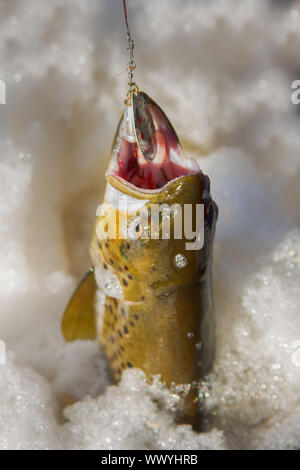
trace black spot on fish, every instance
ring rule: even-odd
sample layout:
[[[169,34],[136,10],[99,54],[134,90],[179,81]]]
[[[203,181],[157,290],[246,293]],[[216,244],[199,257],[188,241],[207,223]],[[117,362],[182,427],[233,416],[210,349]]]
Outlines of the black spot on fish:
[[[128,285],[128,284],[126,280],[124,279],[122,279],[122,281],[125,287],[126,286]]]
[[[141,301],[144,301],[145,299],[145,297],[143,295],[141,298]]]
[[[132,275],[129,274],[128,277],[128,279],[132,280],[133,279]]]
[[[130,244],[128,242],[126,246],[129,251],[130,248]]]
[[[119,328],[118,332],[119,335],[122,339],[123,335],[120,329]]]
[[[128,327],[125,325],[124,324],[123,330],[125,334],[128,334],[129,332]]]
[[[103,267],[106,271],[107,267],[106,263],[105,262],[103,265]]]
[[[123,242],[120,246],[120,252],[123,258],[124,257],[126,256],[125,242]]]
[[[151,267],[152,271],[156,271],[156,267],[153,266]]]
[[[127,361],[127,366],[131,368],[133,367],[132,363],[129,361]]]
[[[102,245],[100,241],[97,242],[99,249],[102,249]]]
[[[139,317],[137,314],[134,314],[134,318],[137,320]]]

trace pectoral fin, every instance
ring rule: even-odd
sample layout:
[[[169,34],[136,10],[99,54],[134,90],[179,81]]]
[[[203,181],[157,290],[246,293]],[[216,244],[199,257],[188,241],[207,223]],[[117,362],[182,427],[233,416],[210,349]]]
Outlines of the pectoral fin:
[[[61,327],[63,335],[66,341],[73,341],[79,339],[91,340],[96,338],[96,319],[95,302],[96,284],[94,274],[94,269],[91,267],[82,280],[73,294],[65,311],[62,321]]]

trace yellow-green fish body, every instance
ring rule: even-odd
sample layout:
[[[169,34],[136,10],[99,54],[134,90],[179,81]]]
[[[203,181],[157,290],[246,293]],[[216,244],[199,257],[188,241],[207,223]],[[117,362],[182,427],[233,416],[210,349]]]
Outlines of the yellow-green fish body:
[[[176,135],[168,120],[157,105],[150,99],[146,102],[151,112],[156,132],[156,146],[159,162],[142,162],[139,146],[123,137],[126,132],[126,115],[122,117],[117,132],[107,175],[107,185],[104,201],[96,221],[90,249],[96,282],[100,293],[97,304],[98,316],[98,334],[102,350],[107,358],[110,371],[115,381],[120,380],[123,369],[134,367],[141,368],[149,379],[158,374],[162,382],[169,386],[192,385],[207,373],[212,365],[215,352],[215,322],[212,307],[211,269],[212,249],[217,213],[217,208],[210,195],[210,181],[195,164],[188,161],[187,166],[178,164],[178,158],[184,158]],[[198,249],[186,249],[186,243],[191,242],[184,234],[184,215],[185,205],[190,205],[194,217],[197,205],[204,205],[204,244]],[[162,239],[162,216],[154,228],[151,217],[153,205],[163,210],[163,203],[174,209],[167,213],[170,229],[167,233],[168,238]],[[194,423],[197,419],[196,389],[192,386],[190,392],[185,395],[185,421]],[[81,292],[77,291],[66,310],[63,331],[67,338],[75,314],[72,305]],[[175,238],[174,226],[181,220],[182,238]],[[80,338],[80,325],[76,331],[71,339]],[[96,335],[90,319],[90,337]],[[135,172],[133,156],[140,162]],[[83,320],[77,311],[77,325]]]

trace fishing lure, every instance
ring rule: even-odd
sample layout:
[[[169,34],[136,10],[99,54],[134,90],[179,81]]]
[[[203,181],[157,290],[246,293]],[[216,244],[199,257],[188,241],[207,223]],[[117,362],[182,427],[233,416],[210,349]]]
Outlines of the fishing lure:
[[[217,207],[210,194],[210,182],[193,159],[185,157],[178,138],[170,122],[160,107],[145,93],[140,91],[132,79],[132,71],[134,67],[133,45],[129,31],[128,36],[130,56],[129,69],[130,89],[116,133],[106,174],[107,185],[103,204],[98,209],[90,250],[93,265],[73,295],[65,311],[62,323],[62,332],[67,341],[99,338],[102,350],[106,356],[113,379],[118,383],[124,369],[134,367],[141,368],[149,379],[158,374],[162,382],[182,393],[184,421],[194,424],[198,422],[197,381],[207,374],[213,363],[215,351],[215,322],[212,307],[212,294],[211,271],[213,241],[217,216]],[[203,244],[193,249],[186,249],[190,240],[185,233],[183,213],[187,204],[192,210],[192,215],[196,215],[198,205],[204,208]],[[153,207],[158,209],[158,218],[153,221]],[[166,220],[162,217],[166,209]],[[175,234],[177,228],[181,235]]]

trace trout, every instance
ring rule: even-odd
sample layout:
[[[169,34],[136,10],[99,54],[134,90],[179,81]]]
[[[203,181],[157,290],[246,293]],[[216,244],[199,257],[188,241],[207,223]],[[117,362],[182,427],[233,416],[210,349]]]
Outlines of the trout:
[[[215,322],[212,305],[212,284],[211,273],[213,242],[218,209],[210,194],[210,180],[200,169],[196,161],[185,156],[176,133],[162,109],[146,94],[136,89],[127,97],[125,110],[118,125],[106,174],[106,189],[103,204],[98,208],[95,226],[90,247],[92,266],[73,295],[65,311],[62,323],[62,332],[67,341],[99,338],[101,348],[106,357],[112,377],[116,383],[120,380],[123,370],[131,367],[141,369],[149,380],[158,374],[162,383],[177,390],[184,390],[182,397],[183,422],[192,423],[196,428],[199,421],[199,404],[197,400],[197,381],[208,373],[212,366],[215,353]],[[190,249],[191,238],[186,235],[184,209],[190,207],[194,226],[198,207],[203,207],[202,244],[200,233],[194,230],[195,245]],[[98,289],[97,303],[95,294]]]

